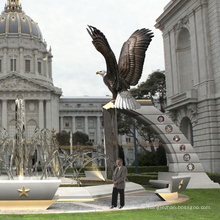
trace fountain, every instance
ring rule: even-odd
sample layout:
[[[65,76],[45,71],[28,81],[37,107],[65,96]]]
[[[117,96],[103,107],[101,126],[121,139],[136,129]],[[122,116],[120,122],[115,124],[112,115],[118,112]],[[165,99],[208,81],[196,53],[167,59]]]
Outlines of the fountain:
[[[0,187],[1,191],[0,198],[0,210],[21,210],[46,209],[50,206],[57,200],[54,196],[61,182],[61,181],[57,176],[59,175],[57,167],[59,166],[58,148],[53,135],[49,130],[45,129],[40,131],[36,127],[35,133],[31,141],[27,142],[25,137],[26,132],[25,117],[25,104],[22,97],[18,97],[15,102],[15,136],[13,140],[10,140],[8,133],[4,128],[0,128],[0,159],[1,167],[4,167],[7,176],[0,176]],[[31,162],[32,162],[31,158],[36,154],[36,150],[40,150],[41,160],[37,162],[32,166]],[[42,173],[40,177],[37,175],[38,163],[41,161]]]
[[[72,178],[75,179],[78,185],[80,184],[79,175],[81,169],[94,160],[106,158],[105,154],[99,153],[98,157],[88,157],[93,152],[90,150],[77,149],[69,154],[65,151],[60,149],[55,136],[55,129],[51,131],[45,128],[41,130],[37,127],[30,141],[26,141],[25,109],[25,103],[22,97],[18,97],[15,102],[15,135],[13,140],[10,139],[7,130],[3,128],[0,128],[0,189],[0,210],[21,210],[46,209],[54,203],[58,198],[54,196],[68,167],[73,167],[73,174]],[[83,162],[79,169],[73,166],[79,160],[83,161]],[[7,175],[2,175],[2,167],[4,170]],[[33,163],[32,157],[35,157],[35,162]]]

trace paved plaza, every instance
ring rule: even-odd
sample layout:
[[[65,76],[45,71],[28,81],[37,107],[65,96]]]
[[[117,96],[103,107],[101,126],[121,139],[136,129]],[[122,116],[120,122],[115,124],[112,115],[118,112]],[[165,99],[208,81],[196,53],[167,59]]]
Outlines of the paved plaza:
[[[0,211],[0,214],[40,214],[63,213],[71,213],[88,212],[117,211],[122,209],[117,208],[114,209],[110,209],[111,201],[111,191],[108,189],[112,189],[112,185],[110,183],[109,185],[99,186],[94,188],[92,187],[60,187],[57,192],[57,194],[59,193],[60,200],[54,203],[51,207],[46,210],[22,211]],[[180,195],[179,199],[175,201],[171,202],[162,201],[155,195],[154,191],[144,190],[137,184],[135,190],[129,190],[129,184],[126,192],[125,201],[125,205],[122,210],[139,209],[150,208],[158,207],[175,203],[179,203],[188,200],[188,197],[184,195]],[[87,196],[79,198],[79,194]],[[136,186],[131,183],[130,188]],[[102,193],[103,190],[108,190],[108,192]],[[85,194],[86,190],[88,192]],[[118,203],[119,206],[119,200]]]

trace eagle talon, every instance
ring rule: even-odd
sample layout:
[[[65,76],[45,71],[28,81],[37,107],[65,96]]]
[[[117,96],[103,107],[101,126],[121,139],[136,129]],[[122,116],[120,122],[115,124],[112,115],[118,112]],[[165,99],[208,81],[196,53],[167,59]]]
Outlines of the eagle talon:
[[[102,107],[107,110],[111,108],[115,108],[114,101],[115,103],[115,99],[111,99],[107,104]]]

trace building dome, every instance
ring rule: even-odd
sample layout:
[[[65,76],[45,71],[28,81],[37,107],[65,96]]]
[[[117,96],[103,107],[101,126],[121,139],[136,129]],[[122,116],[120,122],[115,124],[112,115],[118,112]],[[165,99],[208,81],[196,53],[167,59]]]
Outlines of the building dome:
[[[32,19],[23,12],[19,0],[7,0],[4,10],[0,16],[0,80],[5,77],[14,74],[28,78],[32,80],[36,80],[38,83],[45,84],[49,86],[53,86],[52,69],[52,51],[51,46],[48,51],[46,41],[42,40],[42,35],[38,26]]]
[[[35,22],[21,10],[23,9],[19,3],[19,0],[8,0],[6,6],[5,4],[5,9],[0,16],[0,37],[5,35],[10,36],[24,36],[36,38],[42,40],[42,35],[37,23]]]

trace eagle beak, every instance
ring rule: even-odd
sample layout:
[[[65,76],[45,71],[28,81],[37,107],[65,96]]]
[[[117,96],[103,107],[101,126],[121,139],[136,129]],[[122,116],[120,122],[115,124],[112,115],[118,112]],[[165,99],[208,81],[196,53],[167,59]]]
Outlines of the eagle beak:
[[[100,71],[99,71],[97,72],[96,73],[96,74],[100,74]]]

